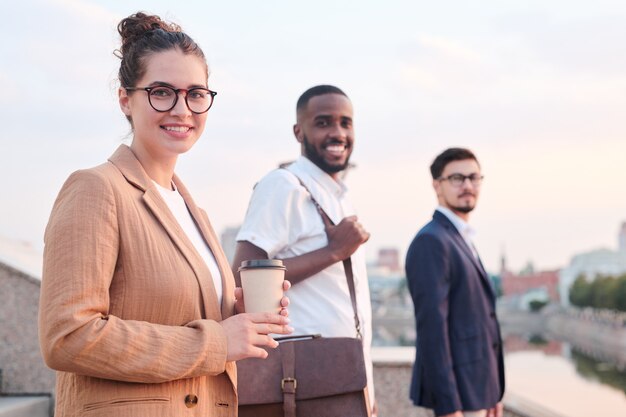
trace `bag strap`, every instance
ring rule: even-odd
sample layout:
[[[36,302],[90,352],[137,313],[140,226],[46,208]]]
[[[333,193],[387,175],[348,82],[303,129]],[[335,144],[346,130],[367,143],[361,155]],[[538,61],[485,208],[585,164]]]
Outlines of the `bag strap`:
[[[283,377],[281,381],[281,387],[283,394],[283,405],[284,417],[296,417],[296,394],[297,382],[295,372],[295,349],[293,341],[292,343],[285,343],[280,346],[281,352]]]
[[[356,333],[358,339],[362,339],[361,328],[357,308],[356,293],[351,258],[349,257],[343,260],[343,264],[349,290],[351,302],[353,310]],[[300,177],[285,167],[281,167],[286,171],[290,173],[298,180],[300,184],[307,192],[311,200],[312,201],[321,217],[324,224],[334,226],[335,224],[330,217],[313,196],[309,189],[303,182]]]

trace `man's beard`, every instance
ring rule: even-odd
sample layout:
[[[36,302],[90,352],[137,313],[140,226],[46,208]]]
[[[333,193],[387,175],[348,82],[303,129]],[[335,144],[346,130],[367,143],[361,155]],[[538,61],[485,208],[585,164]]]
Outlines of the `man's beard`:
[[[466,214],[472,212],[475,207],[475,203],[474,205],[454,206],[450,205],[451,209],[458,212]],[[475,194],[474,194],[470,192],[466,192],[459,196],[459,198],[462,198],[466,196],[470,196],[474,197],[474,200],[476,198]]]
[[[305,152],[305,156],[317,166],[325,172],[329,174],[334,174],[340,172],[344,170],[348,167],[349,163],[350,156],[349,154],[344,163],[339,165],[332,165],[327,162],[318,151],[315,147],[310,144],[305,134],[303,140],[304,148]],[[348,153],[349,148],[345,149]],[[334,142],[337,143],[342,143],[340,142]]]
[[[451,206],[451,209],[454,211],[467,214],[468,213],[470,213],[476,207],[474,206],[465,206],[459,207]]]

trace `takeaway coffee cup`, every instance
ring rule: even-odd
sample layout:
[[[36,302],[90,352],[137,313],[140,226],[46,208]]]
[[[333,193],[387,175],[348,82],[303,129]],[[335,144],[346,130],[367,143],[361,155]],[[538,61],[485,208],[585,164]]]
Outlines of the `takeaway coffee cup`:
[[[271,259],[261,259],[259,260],[247,260],[242,262],[239,269],[244,296],[245,309],[247,313],[266,312],[273,312],[277,313],[281,310],[280,301],[283,296],[283,283],[286,268],[281,260]]]

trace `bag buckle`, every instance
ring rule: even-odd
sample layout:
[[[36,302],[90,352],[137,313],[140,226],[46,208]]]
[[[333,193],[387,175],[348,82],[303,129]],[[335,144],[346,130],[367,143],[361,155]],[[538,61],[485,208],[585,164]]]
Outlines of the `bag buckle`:
[[[285,389],[285,384],[288,383],[293,383],[293,389],[295,393],[295,391],[297,387],[297,380],[294,378],[283,378],[281,381],[281,388],[284,393]]]

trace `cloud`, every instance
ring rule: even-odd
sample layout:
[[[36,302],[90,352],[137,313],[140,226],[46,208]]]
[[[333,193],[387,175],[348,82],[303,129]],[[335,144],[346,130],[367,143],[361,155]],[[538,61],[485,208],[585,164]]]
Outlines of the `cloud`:
[[[448,38],[439,36],[427,35],[420,35],[417,40],[419,45],[423,48],[434,54],[445,58],[450,61],[455,61],[462,64],[480,62],[480,54],[471,48],[455,40]]]
[[[416,40],[400,48],[400,63],[396,70],[399,82],[408,84],[414,87],[434,92],[458,91],[459,88],[465,89],[470,88],[482,77],[480,69],[484,66],[483,58],[479,52],[455,39],[446,37],[423,34],[418,36]]]
[[[0,107],[5,105],[9,106],[16,101],[19,100],[20,94],[20,88],[16,84],[10,75],[4,71],[0,71],[0,85],[2,85],[2,94],[0,94]]]
[[[623,41],[626,36],[626,12],[620,11],[603,12],[589,9],[586,16],[565,18],[556,14],[523,13],[514,15],[504,15],[495,25],[497,31],[507,38],[516,38],[533,55],[533,59],[555,67],[559,71],[573,72],[584,74],[620,74],[626,72],[626,45]]]
[[[79,0],[49,0],[51,4],[55,5],[62,9],[71,15],[80,19],[84,19],[88,22],[93,23],[97,23],[109,25],[113,22],[118,22],[121,18],[121,16],[99,5],[92,2]]]

